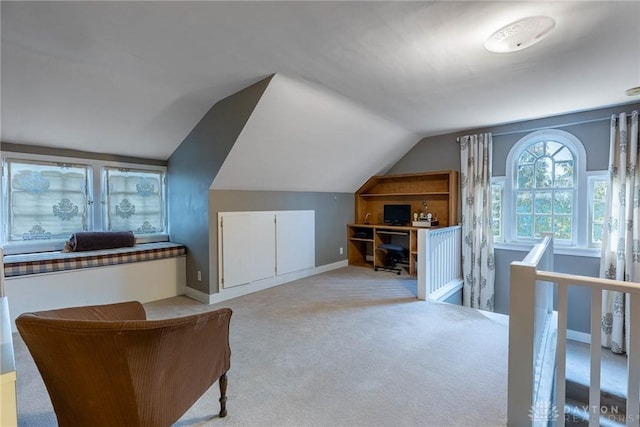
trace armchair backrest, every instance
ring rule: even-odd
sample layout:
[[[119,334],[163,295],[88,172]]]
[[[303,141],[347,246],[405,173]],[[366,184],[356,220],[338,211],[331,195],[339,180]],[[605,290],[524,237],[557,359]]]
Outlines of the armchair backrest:
[[[23,314],[16,319],[16,325],[36,363],[49,393],[60,426],[92,425],[169,426],[179,419],[230,367],[229,326],[232,310],[224,309],[176,318],[160,320],[146,320],[144,308],[137,302],[98,306],[80,307]]]

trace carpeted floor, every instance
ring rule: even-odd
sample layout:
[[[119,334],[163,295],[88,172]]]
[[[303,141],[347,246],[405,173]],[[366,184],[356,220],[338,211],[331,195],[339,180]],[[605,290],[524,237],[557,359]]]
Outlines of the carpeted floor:
[[[208,307],[183,296],[145,304],[149,318],[161,318],[214,309],[223,306],[231,307],[234,312],[231,323],[231,369],[228,375],[228,417],[217,419],[219,389],[215,384],[178,422],[176,426],[495,426],[506,424],[507,351],[508,324],[499,317],[488,317],[477,311],[457,306],[417,301],[415,279],[358,267],[345,267]],[[20,427],[56,426],[55,416],[41,379],[22,341],[14,334],[18,380],[18,417]]]

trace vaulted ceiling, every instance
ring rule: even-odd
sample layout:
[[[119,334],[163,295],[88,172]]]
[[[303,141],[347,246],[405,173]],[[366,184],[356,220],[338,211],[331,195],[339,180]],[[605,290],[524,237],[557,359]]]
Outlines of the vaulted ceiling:
[[[280,73],[353,103],[401,131],[394,158],[407,151],[406,135],[420,137],[634,101],[623,92],[640,83],[640,2],[484,2],[437,1],[427,2],[269,2],[188,2],[176,1],[92,2],[19,2],[2,1],[1,103],[2,141],[160,159],[166,159],[215,102],[269,75]],[[529,15],[549,15],[558,23],[549,37],[533,47],[511,54],[494,54],[483,49],[484,40],[500,26]],[[346,129],[361,125],[317,106],[308,132],[331,127]],[[357,132],[345,131],[344,147]],[[319,151],[326,140],[319,138],[314,143]],[[267,113],[253,123],[266,124]],[[276,133],[265,139],[277,143]],[[269,129],[252,129],[254,135]]]

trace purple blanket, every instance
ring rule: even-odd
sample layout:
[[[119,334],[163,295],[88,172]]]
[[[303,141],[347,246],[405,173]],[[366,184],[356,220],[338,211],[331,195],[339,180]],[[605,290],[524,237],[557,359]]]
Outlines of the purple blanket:
[[[72,234],[67,244],[70,250],[75,252],[80,251],[85,251],[105,249],[110,249],[122,247],[131,247],[135,245],[135,237],[132,231],[123,231],[121,232],[78,232]]]

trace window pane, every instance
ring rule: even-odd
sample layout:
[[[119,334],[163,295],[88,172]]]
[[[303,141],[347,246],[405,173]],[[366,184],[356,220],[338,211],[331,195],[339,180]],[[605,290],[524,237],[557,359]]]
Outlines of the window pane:
[[[544,157],[539,159],[536,163],[536,168],[535,172],[536,178],[535,184],[536,188],[550,188],[552,185],[552,176],[553,164],[551,159],[547,157]]]
[[[573,186],[573,164],[572,160],[567,162],[563,162],[555,163],[554,168],[555,176],[554,183],[555,187],[563,187],[567,188]]]
[[[573,209],[573,191],[562,190],[564,191],[555,191],[554,195],[553,214],[571,214]]]
[[[604,201],[606,198],[607,185],[607,181],[603,179],[601,180],[597,180],[594,184],[593,196],[593,200],[597,200]]]
[[[545,142],[540,142],[533,144],[529,149],[530,152],[537,158],[538,158],[545,155],[546,151],[546,146]]]
[[[525,213],[531,213],[533,204],[532,203],[532,194],[530,193],[518,192],[517,197],[517,202],[516,211],[518,214]]]
[[[503,192],[502,184],[493,184],[492,182],[491,187],[491,198],[493,202],[501,202],[502,198],[502,190]]]
[[[573,161],[573,155],[571,152],[568,148],[564,147],[553,156],[555,161]]]
[[[602,242],[603,228],[603,224],[593,224],[592,231],[592,242],[595,243],[600,243]]]
[[[537,192],[535,195],[535,214],[552,214],[551,203],[551,192]]]
[[[518,189],[530,189],[534,188],[535,184],[534,179],[534,165],[518,165],[517,186]]]
[[[593,221],[602,223],[604,220],[605,206],[605,202],[603,201],[594,201],[593,205],[592,216]]]
[[[533,238],[533,229],[532,225],[533,221],[533,215],[516,215],[516,234],[518,238]]]
[[[501,221],[494,219],[492,221],[492,233],[494,237],[498,237],[502,234],[500,232],[502,227],[501,226]]]
[[[107,229],[115,231],[131,230],[135,233],[160,233],[165,231],[164,216],[164,195],[163,178],[163,172],[105,168],[105,173],[107,185],[106,205]]]
[[[535,232],[534,237],[538,238],[542,236],[542,233],[552,232],[552,219],[551,215],[535,215]]]
[[[591,201],[590,212],[591,216],[590,229],[590,243],[593,247],[599,245],[602,241],[602,237],[606,203],[606,195],[608,184],[608,180],[603,173],[602,176],[593,178],[591,182],[592,184],[590,188],[591,194]]]
[[[495,218],[500,218],[501,216],[501,204],[499,203],[494,202],[493,204],[492,202],[492,217]]]
[[[557,142],[553,141],[546,141],[545,154],[547,156],[553,157],[560,149],[564,147],[563,145]]]
[[[521,155],[517,163],[521,165],[526,164],[532,164],[536,162],[537,157],[528,151],[526,149]]]
[[[571,239],[572,235],[572,221],[571,216],[563,216],[556,215],[554,218],[554,237],[561,239]]]
[[[83,165],[59,164],[51,162],[29,162],[7,160],[8,170],[9,233],[8,240],[42,240],[56,238],[68,238],[71,233],[88,229],[88,203],[89,199],[88,188],[88,167]]]

